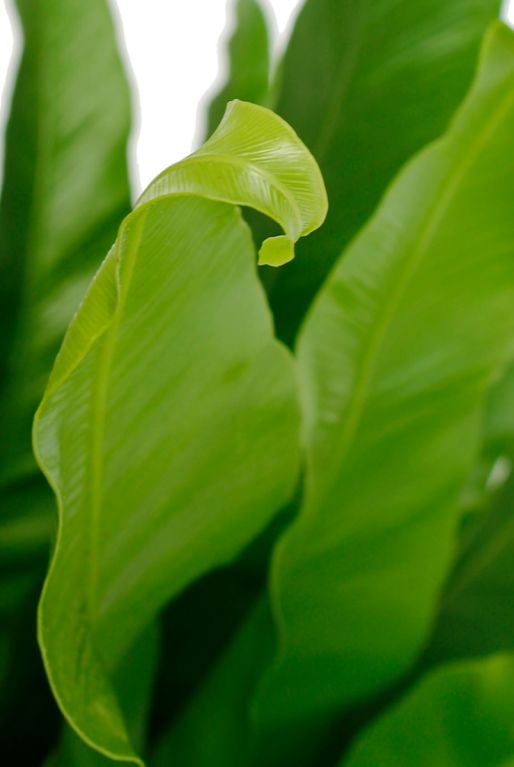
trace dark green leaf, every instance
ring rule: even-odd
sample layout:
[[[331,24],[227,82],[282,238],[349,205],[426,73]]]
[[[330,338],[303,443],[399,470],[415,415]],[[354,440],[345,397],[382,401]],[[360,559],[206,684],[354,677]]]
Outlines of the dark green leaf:
[[[514,617],[512,606],[514,587],[514,483],[512,478],[492,499],[490,508],[485,508],[465,537],[458,561],[445,590],[431,639],[422,661],[422,666],[463,657],[475,657],[502,651],[514,649]]]
[[[25,42],[7,130],[4,185],[0,209],[0,315],[2,326],[0,349],[0,507],[0,635],[6,654],[6,670],[0,674],[0,718],[3,761],[14,764],[39,764],[55,733],[57,714],[44,675],[35,638],[37,593],[43,580],[51,535],[55,527],[55,501],[34,461],[31,446],[31,422],[64,331],[130,202],[125,153],[130,124],[129,94],[116,44],[112,21],[105,0],[82,3],[77,0],[20,0],[16,2]]]
[[[208,108],[206,133],[209,137],[220,122],[228,102],[234,99],[239,99],[259,104],[266,104],[269,84],[269,61],[270,57],[268,28],[265,15],[258,0],[234,0],[235,20],[235,28],[228,42],[228,77],[225,84],[212,100]]]
[[[270,275],[270,294],[279,336],[291,343],[308,306],[335,260],[371,214],[394,175],[413,154],[444,132],[451,117],[471,82],[482,36],[489,22],[498,15],[499,0],[330,0],[308,0],[299,16],[285,58],[281,79],[282,83],[276,109],[295,129],[319,162],[329,192],[330,208],[326,224],[318,233],[300,246],[297,259],[281,273]]]
[[[450,664],[424,677],[406,697],[361,735],[349,758],[341,760],[339,767],[437,767],[510,767],[514,759],[514,739],[512,731],[514,716],[514,659],[511,655],[494,657],[480,661]]]
[[[0,211],[0,311],[2,318],[2,342],[0,350],[0,419],[3,427],[0,448],[0,484],[5,484],[15,476],[36,471],[30,443],[30,424],[60,341],[92,275],[115,236],[116,227],[130,204],[125,153],[130,121],[130,104],[124,74],[114,40],[114,31],[105,0],[44,0],[17,0],[25,41],[25,46],[15,90],[6,141],[5,181]]]
[[[160,744],[150,763],[152,767],[165,767],[176,762],[183,767],[242,767],[248,764],[250,721],[249,701],[265,665],[268,661],[272,650],[271,619],[266,605],[262,600],[253,610],[224,656],[186,710]]]

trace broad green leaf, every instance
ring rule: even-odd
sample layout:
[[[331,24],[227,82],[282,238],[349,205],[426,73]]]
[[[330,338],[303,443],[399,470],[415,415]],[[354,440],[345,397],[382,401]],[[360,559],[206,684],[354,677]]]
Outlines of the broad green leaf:
[[[55,526],[55,501],[34,461],[31,446],[31,422],[65,329],[130,204],[125,151],[130,125],[129,95],[116,44],[113,26],[105,0],[82,3],[72,0],[18,0],[16,4],[25,41],[7,130],[3,194],[0,205],[0,314],[2,325],[0,348],[0,604],[0,630],[6,653],[6,668],[0,679],[0,708],[2,756],[11,763],[38,764],[48,748],[56,716],[45,680],[35,636],[35,609],[44,574],[50,539]]]
[[[292,255],[293,241],[322,223],[326,208],[324,186],[315,162],[287,124],[264,108],[234,101],[215,134],[198,152],[164,172],[152,183],[122,225],[117,238],[68,331],[35,421],[33,442],[41,465],[57,495],[60,514],[58,542],[40,606],[39,635],[47,672],[60,707],[78,733],[107,756],[140,764],[128,739],[120,708],[109,678],[140,631],[171,597],[202,573],[232,559],[290,497],[296,484],[299,460],[299,413],[294,363],[288,352],[274,339],[270,315],[256,277],[251,236],[235,204],[250,205],[274,218],[286,233],[262,244],[260,259],[281,261]]]
[[[417,156],[394,182],[378,211],[339,263],[320,293],[302,331],[298,347],[304,405],[307,452],[306,495],[302,511],[278,545],[273,564],[271,592],[279,636],[277,659],[259,696],[261,720],[271,723],[310,717],[314,713],[337,711],[389,685],[411,665],[428,632],[436,598],[453,554],[461,488],[477,455],[483,394],[509,358],[514,328],[514,219],[511,214],[514,185],[514,34],[498,21],[488,34],[476,83],[446,135]]]
[[[25,42],[6,138],[5,179],[0,211],[0,312],[2,319],[2,342],[0,348],[0,419],[3,427],[0,448],[0,484],[36,470],[30,444],[31,421],[68,322],[77,307],[91,277],[115,236],[117,225],[130,206],[125,153],[130,123],[130,108],[128,91],[114,36],[113,26],[105,0],[44,0],[17,0]]]
[[[248,194],[251,193],[251,207],[274,220],[284,230],[284,234],[266,239],[259,249],[259,263],[271,266],[279,266],[294,258],[294,242],[321,226],[325,219],[328,205],[324,183],[315,161],[290,126],[271,112],[237,100],[228,105],[225,116],[215,133],[196,152],[157,176],[140,198],[139,204],[170,193],[196,193],[214,199],[240,205],[249,205]],[[234,153],[234,134],[238,136],[237,153]],[[224,185],[220,191],[220,180]]]
[[[280,273],[270,275],[269,291],[279,336],[292,343],[306,309],[344,246],[350,241],[372,213],[392,178],[412,155],[444,132],[451,117],[470,85],[477,59],[480,41],[488,23],[498,15],[500,0],[342,0],[308,0],[298,18],[285,57],[276,109],[295,129],[319,162],[329,192],[330,210],[325,226],[299,248],[297,260]]]
[[[31,567],[35,561],[47,560],[49,544],[55,526],[54,516],[55,510],[55,502],[42,477],[35,475],[18,484],[14,483],[3,490],[1,496],[0,533],[0,567],[3,569],[14,561],[19,565],[23,563]]]
[[[360,736],[349,757],[341,760],[339,767],[408,767],[432,766],[437,767],[510,767],[514,764],[514,739],[512,725],[514,718],[514,658],[510,654],[472,662],[449,664],[426,676],[395,706]]]
[[[228,102],[234,99],[239,99],[259,104],[266,104],[268,94],[270,57],[268,28],[265,14],[258,0],[233,0],[232,5],[235,17],[234,29],[228,42],[227,58],[228,70],[227,80],[218,93],[213,97],[207,112],[207,136],[210,136],[220,122]]]

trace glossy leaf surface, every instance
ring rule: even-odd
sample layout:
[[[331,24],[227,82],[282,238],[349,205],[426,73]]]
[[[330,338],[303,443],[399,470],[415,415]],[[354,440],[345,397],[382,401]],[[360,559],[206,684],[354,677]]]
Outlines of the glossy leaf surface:
[[[499,14],[499,0],[390,0],[308,0],[299,15],[284,60],[276,109],[297,131],[319,162],[329,193],[330,209],[326,225],[308,241],[301,243],[296,261],[281,273],[270,275],[270,296],[280,338],[292,342],[307,308],[336,259],[373,212],[390,181],[410,157],[445,131],[449,121],[472,81],[481,39],[489,22]]]
[[[488,35],[477,81],[446,136],[416,157],[394,182],[381,207],[344,257],[319,295],[300,336],[298,352],[302,381],[308,455],[306,496],[302,512],[278,546],[273,566],[271,592],[280,638],[279,655],[260,696],[261,717],[271,722],[311,716],[313,712],[339,710],[379,690],[403,673],[414,660],[428,631],[436,599],[453,553],[460,491],[478,451],[483,393],[509,357],[514,328],[513,299],[514,279],[512,198],[514,194],[512,139],[514,128],[514,34],[498,22]]]
[[[61,530],[40,607],[40,642],[54,693],[74,728],[106,755],[137,763],[109,677],[103,669],[115,670],[133,640],[164,603],[202,573],[231,559],[270,519],[293,493],[299,464],[299,413],[295,372],[292,356],[274,339],[270,316],[255,273],[254,251],[249,231],[235,205],[248,204],[274,217],[287,233],[262,244],[261,256],[292,255],[293,241],[322,222],[327,204],[317,165],[287,124],[264,108],[234,101],[216,133],[197,153],[163,173],[151,184],[122,225],[115,244],[98,273],[64,340],[35,422],[34,437],[38,458],[58,497]]]

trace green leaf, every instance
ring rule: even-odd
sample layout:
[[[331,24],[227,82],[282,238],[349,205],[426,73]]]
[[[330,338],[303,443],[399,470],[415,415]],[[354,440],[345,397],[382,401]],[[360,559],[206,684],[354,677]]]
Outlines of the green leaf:
[[[477,453],[483,393],[508,360],[514,329],[514,220],[511,214],[514,185],[512,138],[514,127],[514,34],[498,22],[488,34],[477,81],[446,136],[418,155],[396,179],[380,208],[340,262],[316,300],[299,339],[298,353],[303,391],[307,453],[306,495],[300,516],[279,543],[273,562],[271,592],[280,641],[276,662],[260,695],[260,716],[264,722],[281,722],[341,709],[385,687],[408,669],[428,632],[436,598],[453,554],[460,492]]]
[[[514,574],[512,566],[514,555],[514,481],[512,477],[505,487],[492,497],[489,508],[485,508],[466,535],[456,565],[446,586],[430,641],[420,664],[421,668],[448,660],[481,656],[502,651],[514,651],[514,617],[512,609],[512,596],[514,589]]]
[[[227,201],[239,205],[248,205],[272,219],[283,229],[285,234],[265,239],[259,251],[259,263],[277,267],[294,258],[294,244],[299,238],[309,234],[322,225],[326,217],[328,202],[323,180],[315,161],[290,126],[271,112],[237,100],[228,105],[224,118],[215,133],[196,152],[157,176],[140,198],[139,205],[158,196],[181,193],[197,193],[215,200]],[[238,151],[234,153],[234,134],[238,137]],[[220,180],[224,185],[220,191]]]
[[[283,272],[269,276],[269,291],[279,336],[291,343],[309,304],[337,258],[375,209],[389,182],[412,155],[444,132],[450,119],[471,83],[481,38],[487,26],[498,14],[499,0],[386,0],[308,0],[298,18],[285,57],[276,109],[295,129],[317,159],[326,182],[330,201],[330,210],[325,226],[299,248],[297,259]]]
[[[473,662],[449,664],[423,678],[402,700],[360,736],[349,757],[341,760],[340,767],[395,767],[418,767],[422,765],[444,767],[509,767],[514,761],[514,739],[512,733],[512,722],[514,718],[514,658],[507,654]]]
[[[235,26],[228,43],[227,57],[228,61],[228,73],[227,80],[221,89],[213,98],[208,108],[206,133],[209,137],[220,122],[228,102],[234,99],[239,99],[265,105],[268,97],[270,56],[268,27],[265,14],[258,0],[233,0],[235,16]]]
[[[149,716],[159,648],[159,633],[157,625],[152,625],[139,639],[119,667],[113,681],[117,695],[123,704],[123,712],[129,733],[138,750],[144,752],[146,748],[146,737],[147,721]],[[53,755],[52,765],[56,767],[103,767],[113,764],[110,759],[89,747],[69,726],[65,724],[58,748]]]
[[[40,605],[39,636],[49,679],[59,704],[76,731],[105,755],[137,763],[109,677],[143,627],[170,598],[204,572],[233,558],[291,496],[297,479],[299,460],[299,416],[295,370],[291,355],[274,339],[270,315],[255,273],[254,252],[249,231],[235,205],[250,205],[276,219],[286,233],[262,244],[261,259],[285,248],[292,255],[293,241],[322,222],[327,206],[323,183],[314,160],[286,123],[262,107],[233,101],[216,133],[199,151],[159,176],[141,197],[135,211],[124,220],[116,240],[67,333],[34,424],[34,442],[39,461],[58,497],[60,526],[56,550]]]
[[[514,459],[514,365],[512,361],[500,378],[491,389],[488,399],[485,417],[484,436],[484,447],[488,454],[496,457],[504,453]]]
[[[160,743],[150,763],[152,767],[167,767],[173,763],[188,767],[246,767],[250,744],[249,739],[250,727],[248,703],[272,650],[271,620],[268,607],[263,599],[251,609],[249,616],[219,662],[214,667],[205,683]]]
[[[0,441],[0,633],[7,653],[5,670],[0,671],[0,713],[3,754],[21,764],[39,764],[53,735],[57,713],[48,690],[35,637],[35,610],[46,567],[51,536],[55,528],[55,501],[34,460],[31,445],[31,423],[64,332],[93,274],[115,236],[118,223],[130,206],[125,150],[130,126],[130,100],[106,0],[83,3],[76,0],[18,0],[16,4],[25,41],[7,130],[4,183],[0,209],[0,417],[2,437]]]
[[[0,449],[0,484],[36,470],[30,443],[31,422],[64,332],[92,276],[114,238],[118,223],[129,207],[126,148],[130,124],[130,103],[124,73],[115,43],[113,26],[105,0],[44,0],[17,0],[25,42],[7,133],[5,179],[0,211],[0,312],[2,319],[2,340],[0,348],[0,420],[3,428]]]

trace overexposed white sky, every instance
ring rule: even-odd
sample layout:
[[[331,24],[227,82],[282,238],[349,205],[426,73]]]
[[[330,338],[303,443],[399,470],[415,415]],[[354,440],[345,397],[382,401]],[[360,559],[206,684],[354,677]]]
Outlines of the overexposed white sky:
[[[202,115],[201,100],[223,77],[223,48],[218,49],[218,42],[231,17],[232,0],[144,0],[110,0],[119,29],[122,48],[133,85],[136,118],[131,150],[133,186],[136,194],[162,169],[189,153],[198,135],[198,117]],[[0,161],[3,131],[13,82],[18,49],[17,36],[14,29],[11,0],[0,0]],[[302,0],[261,0],[266,7],[277,51],[284,42]],[[509,10],[505,14],[514,24],[514,0],[510,0]]]

